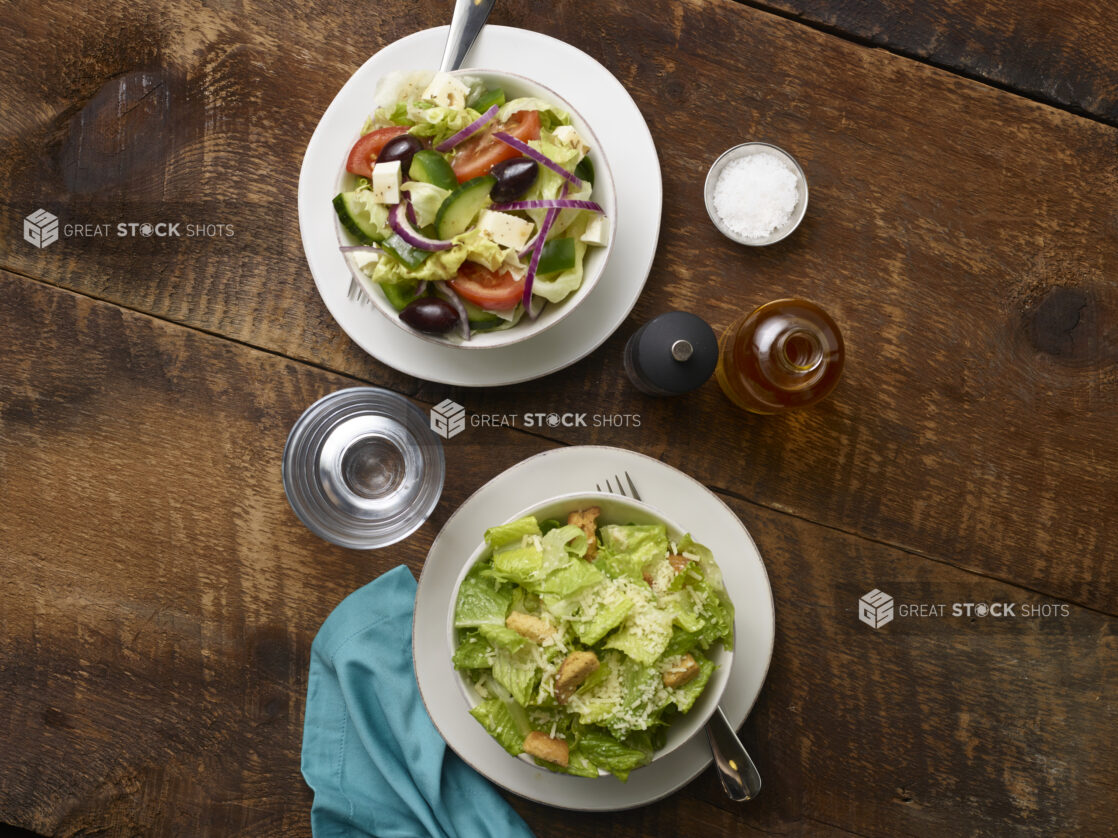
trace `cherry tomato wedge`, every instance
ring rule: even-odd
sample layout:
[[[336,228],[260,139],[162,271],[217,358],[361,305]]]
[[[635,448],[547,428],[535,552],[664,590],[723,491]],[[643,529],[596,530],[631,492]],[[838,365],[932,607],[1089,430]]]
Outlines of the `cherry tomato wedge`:
[[[481,265],[470,261],[464,261],[460,267],[455,278],[449,281],[450,287],[464,299],[484,309],[494,311],[502,311],[514,308],[521,299],[524,286],[515,279],[510,272],[495,273]]]
[[[409,128],[402,126],[390,126],[372,131],[358,139],[349,153],[346,166],[347,171],[367,178],[371,177],[372,167],[377,156],[388,142],[394,138],[407,132]]]
[[[540,119],[538,111],[520,111],[512,115],[508,121],[489,130],[485,130],[462,143],[451,163],[453,171],[460,183],[487,174],[494,165],[507,159],[520,156],[520,152],[491,136],[496,131],[503,131],[525,142],[540,138]]]

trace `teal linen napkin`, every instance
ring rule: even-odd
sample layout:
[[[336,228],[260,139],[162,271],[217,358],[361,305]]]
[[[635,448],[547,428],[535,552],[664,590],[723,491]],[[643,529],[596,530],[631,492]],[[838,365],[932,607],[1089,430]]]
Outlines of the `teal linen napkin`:
[[[305,780],[315,793],[310,817],[315,838],[374,836],[378,838],[531,838],[533,833],[490,784],[450,751],[428,717],[418,691],[412,659],[412,620],[417,584],[406,566],[397,567],[347,597],[327,618],[312,645],[301,766]]]

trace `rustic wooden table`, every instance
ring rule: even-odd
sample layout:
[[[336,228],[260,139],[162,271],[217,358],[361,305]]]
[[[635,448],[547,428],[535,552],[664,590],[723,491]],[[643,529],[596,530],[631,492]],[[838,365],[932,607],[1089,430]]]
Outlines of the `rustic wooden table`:
[[[402,375],[364,355],[336,326],[315,292],[299,240],[294,194],[304,147],[328,102],[356,66],[395,38],[448,21],[450,4],[158,0],[148,3],[5,2],[0,19],[0,194],[4,212],[0,280],[0,822],[46,835],[308,835],[310,794],[298,770],[310,640],[344,595],[402,561],[418,574],[431,541],[452,510],[485,481],[530,454],[568,444],[612,444],[648,453],[701,478],[743,518],[765,558],[777,605],[777,641],[766,687],[741,733],[766,782],[755,803],[729,804],[711,770],[669,799],[632,812],[588,816],[509,798],[539,836],[938,835],[1113,835],[1118,783],[1118,153],[1118,17],[1107,0],[978,4],[821,0],[499,3],[491,20],[560,37],[602,62],[633,94],[653,133],[664,171],[664,220],[651,277],[631,317],[596,353],[540,382],[482,391],[437,386]],[[431,521],[400,546],[371,554],[335,548],[310,535],[290,512],[280,484],[280,455],[290,425],[318,396],[361,382],[392,388],[426,408],[449,396],[475,412],[550,410],[575,400],[587,412],[640,414],[641,428],[510,429],[463,435],[446,443],[449,481]],[[697,311],[718,330],[753,305],[788,293],[815,299],[834,313],[848,339],[848,372],[829,401],[795,415],[761,418],[734,410],[712,382],[690,397],[656,401],[631,388],[621,366],[623,343],[639,324],[670,308]],[[811,209],[797,234],[776,248],[740,249],[717,234],[702,210],[702,178],[716,154],[744,138],[768,139],[795,153],[811,181]],[[21,240],[22,217],[42,206],[68,218],[121,222],[157,216],[234,226],[233,238],[66,238],[41,251]],[[901,617],[901,604],[1017,603],[1013,617]],[[875,586],[896,597],[898,618],[876,631],[857,620],[857,599]]]

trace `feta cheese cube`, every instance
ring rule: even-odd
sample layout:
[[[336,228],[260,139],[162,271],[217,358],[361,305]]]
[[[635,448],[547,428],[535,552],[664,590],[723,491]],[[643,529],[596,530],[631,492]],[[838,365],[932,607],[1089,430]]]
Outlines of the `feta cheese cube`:
[[[584,156],[591,150],[573,126],[565,125],[556,128],[553,132],[553,136],[557,143],[576,149]]]
[[[478,227],[481,232],[499,245],[518,251],[525,246],[535,227],[534,223],[506,213],[488,210],[482,210],[479,217]]]
[[[431,101],[440,106],[451,108],[464,108],[466,104],[466,98],[469,92],[469,88],[453,76],[443,72],[438,72],[434,77],[421,96],[422,99]]]
[[[370,186],[374,202],[384,204],[395,204],[400,202],[401,164],[398,159],[387,163],[375,163],[373,168]]]
[[[350,254],[355,266],[359,269],[363,270],[366,266],[375,265],[379,258],[379,254],[375,251],[355,251]]]
[[[608,243],[610,230],[609,225],[609,220],[605,215],[597,214],[587,224],[586,230],[580,238],[581,241],[598,246],[604,246]]]

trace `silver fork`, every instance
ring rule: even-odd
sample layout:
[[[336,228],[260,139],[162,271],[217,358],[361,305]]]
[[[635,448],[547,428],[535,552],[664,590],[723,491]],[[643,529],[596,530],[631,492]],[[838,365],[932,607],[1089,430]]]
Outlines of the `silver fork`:
[[[350,277],[350,285],[347,294],[347,298],[351,301],[355,301],[362,305],[371,305],[372,301],[369,297],[367,293],[355,277]]]
[[[725,793],[732,801],[747,801],[756,797],[761,788],[761,779],[755,765],[719,705],[715,709],[705,728],[708,740]],[[619,475],[605,479],[605,490],[600,484],[596,484],[597,490],[632,498],[638,501],[643,500],[627,470],[624,474],[628,487],[628,492]]]

